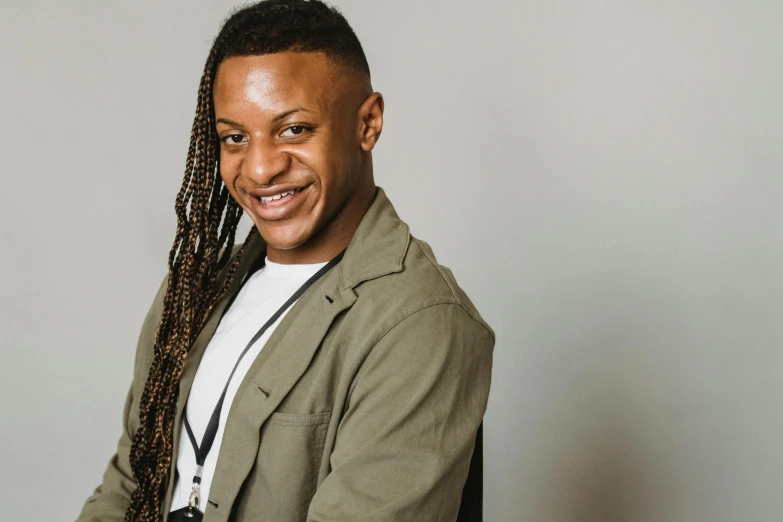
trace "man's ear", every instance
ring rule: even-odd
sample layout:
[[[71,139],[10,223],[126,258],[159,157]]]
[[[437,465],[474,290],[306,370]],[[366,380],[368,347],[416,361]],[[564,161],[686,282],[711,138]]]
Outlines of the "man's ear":
[[[373,92],[363,103],[359,109],[358,113],[359,125],[359,140],[361,148],[366,152],[371,151],[374,147],[378,140],[382,131],[383,123],[384,100],[380,92]]]

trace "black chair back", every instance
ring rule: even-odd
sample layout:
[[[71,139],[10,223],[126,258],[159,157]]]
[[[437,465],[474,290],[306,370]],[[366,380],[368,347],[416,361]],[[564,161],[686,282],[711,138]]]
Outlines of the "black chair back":
[[[477,431],[475,446],[471,459],[468,475],[463,489],[457,522],[482,522],[483,516],[483,421]]]

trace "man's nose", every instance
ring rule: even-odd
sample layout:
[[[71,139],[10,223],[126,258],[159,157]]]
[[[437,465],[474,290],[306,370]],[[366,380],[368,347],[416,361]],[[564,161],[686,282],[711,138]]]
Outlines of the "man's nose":
[[[243,164],[243,174],[252,179],[259,185],[266,185],[277,175],[288,170],[290,163],[290,156],[276,147],[274,143],[267,139],[250,140],[252,141],[248,145],[249,148]]]

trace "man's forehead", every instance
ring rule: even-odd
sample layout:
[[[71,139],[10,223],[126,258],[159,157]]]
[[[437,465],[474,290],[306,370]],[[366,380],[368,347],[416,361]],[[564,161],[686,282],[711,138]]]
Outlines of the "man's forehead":
[[[272,54],[230,57],[222,61],[218,68],[214,88],[216,97],[226,101],[242,99],[256,103],[268,103],[271,99],[309,100],[313,103],[330,105],[350,88],[350,82],[345,81],[345,70],[321,52],[285,52]]]

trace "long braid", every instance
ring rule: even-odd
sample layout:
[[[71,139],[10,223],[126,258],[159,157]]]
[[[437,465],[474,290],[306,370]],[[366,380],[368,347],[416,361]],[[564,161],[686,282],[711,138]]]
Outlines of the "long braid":
[[[153,359],[140,401],[139,426],[135,434],[130,454],[130,462],[137,485],[131,497],[131,503],[125,517],[126,522],[160,522],[162,499],[166,489],[173,451],[173,431],[179,381],[187,354],[216,302],[227,290],[233,280],[244,249],[244,244],[229,266],[238,223],[242,215],[242,208],[231,198],[217,171],[217,145],[214,133],[214,113],[212,105],[212,86],[216,70],[218,46],[216,42],[205,66],[199,89],[197,109],[193,124],[183,183],[175,201],[177,228],[169,259],[169,275],[162,315],[156,333]],[[219,272],[228,267],[220,288],[216,288]],[[218,259],[221,248],[224,254]]]

